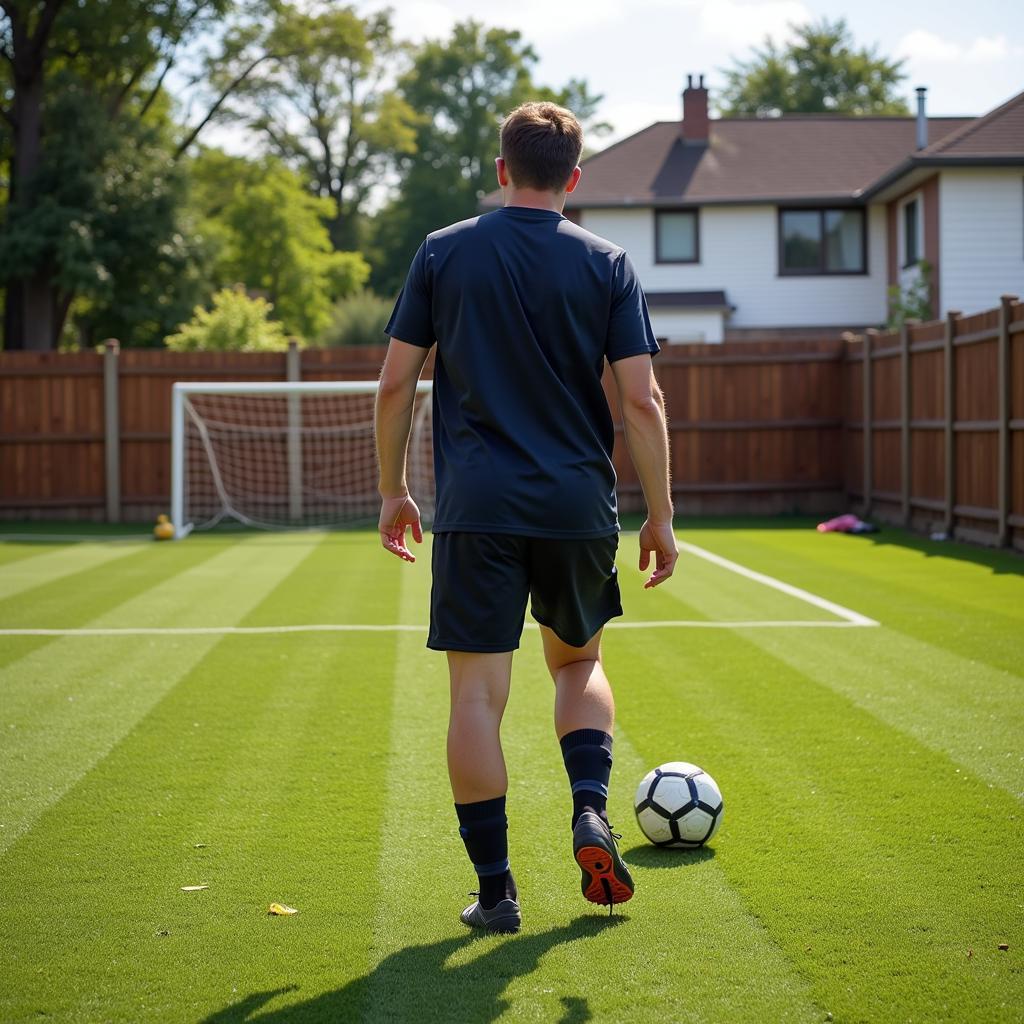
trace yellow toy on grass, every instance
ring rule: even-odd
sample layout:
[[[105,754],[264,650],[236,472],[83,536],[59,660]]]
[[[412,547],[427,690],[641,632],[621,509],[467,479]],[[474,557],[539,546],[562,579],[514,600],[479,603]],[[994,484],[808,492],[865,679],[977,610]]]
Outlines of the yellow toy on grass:
[[[163,540],[172,539],[174,535],[174,527],[167,515],[163,514],[158,516],[157,522],[154,528],[154,537],[158,540]]]

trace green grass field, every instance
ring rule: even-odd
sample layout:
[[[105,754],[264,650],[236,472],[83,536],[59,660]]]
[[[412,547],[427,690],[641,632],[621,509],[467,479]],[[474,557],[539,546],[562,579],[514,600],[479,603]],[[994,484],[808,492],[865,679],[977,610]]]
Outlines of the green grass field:
[[[679,536],[701,549],[857,613],[851,618],[688,550],[665,588],[643,593],[632,535],[621,540],[625,627],[607,631],[604,658],[619,702],[610,814],[637,882],[637,897],[613,918],[582,900],[570,848],[568,787],[550,722],[552,687],[543,667],[537,631],[526,629],[503,734],[510,771],[510,854],[520,889],[525,929],[516,937],[475,937],[457,919],[475,884],[456,827],[443,760],[448,698],[445,658],[423,648],[425,619],[430,557],[410,567],[382,553],[373,534],[203,535],[173,545],[105,534],[70,543],[57,528],[0,544],[0,1021],[315,1021],[768,1022],[1024,1021],[1024,559],[951,544],[932,544],[891,529],[871,538],[817,535],[803,520],[688,525]],[[633,790],[647,769],[670,759],[694,760],[715,775],[726,797],[725,823],[709,848],[692,853],[646,846],[631,814]],[[341,631],[273,631],[312,623],[368,627]],[[295,917],[268,917],[272,900],[299,908]]]

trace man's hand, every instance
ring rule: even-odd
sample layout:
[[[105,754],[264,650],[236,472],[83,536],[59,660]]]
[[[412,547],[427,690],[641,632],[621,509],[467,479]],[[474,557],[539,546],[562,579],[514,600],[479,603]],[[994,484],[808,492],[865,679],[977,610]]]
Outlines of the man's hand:
[[[675,537],[671,523],[654,523],[648,520],[641,529],[639,537],[640,554],[639,559],[639,567],[641,571],[647,570],[653,552],[655,558],[655,570],[644,585],[644,589],[656,587],[672,575],[678,555]]]
[[[408,562],[415,562],[416,558],[408,548],[406,542],[406,530],[411,527],[412,536],[416,543],[421,543],[423,539],[419,508],[408,494],[383,498],[379,524],[379,533],[382,546],[388,551]]]

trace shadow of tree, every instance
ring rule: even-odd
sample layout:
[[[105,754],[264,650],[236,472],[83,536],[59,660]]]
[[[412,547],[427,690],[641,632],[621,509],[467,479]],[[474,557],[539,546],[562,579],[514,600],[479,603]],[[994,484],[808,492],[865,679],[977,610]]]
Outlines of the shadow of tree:
[[[714,848],[705,846],[689,849],[658,847],[648,844],[639,844],[622,854],[624,860],[630,865],[635,865],[647,868],[679,868],[711,859],[715,856]]]
[[[969,562],[989,570],[994,574],[1024,575],[1024,561],[1019,552],[1006,549],[984,547],[960,541],[933,541],[928,538],[897,527],[886,527],[880,533],[862,535],[875,547],[899,547],[918,552],[929,558],[947,558]]]
[[[204,1019],[203,1024],[314,1024],[320,1022],[450,1020],[466,1024],[488,1024],[500,1017],[511,1004],[501,996],[511,980],[534,972],[542,955],[560,943],[591,937],[629,920],[626,916],[581,915],[567,925],[536,934],[522,934],[506,939],[470,933],[427,944],[407,947],[386,957],[375,969],[336,990],[316,996],[306,1001],[260,1014],[260,1010],[278,996],[296,990],[294,986],[254,993]],[[562,996],[563,1013],[557,1024],[583,1024],[593,1018],[585,996]],[[478,943],[488,944],[491,948],[466,963],[447,964],[448,959]]]

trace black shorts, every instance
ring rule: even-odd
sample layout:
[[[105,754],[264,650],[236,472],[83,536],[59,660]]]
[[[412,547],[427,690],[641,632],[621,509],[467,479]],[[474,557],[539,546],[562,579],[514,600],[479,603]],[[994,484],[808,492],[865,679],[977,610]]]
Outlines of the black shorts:
[[[518,649],[529,597],[532,616],[570,646],[583,647],[610,618],[622,615],[615,561],[618,534],[594,539],[543,539],[512,535],[466,532],[444,532],[433,536],[432,561],[431,620],[427,646],[438,651],[501,652]]]

